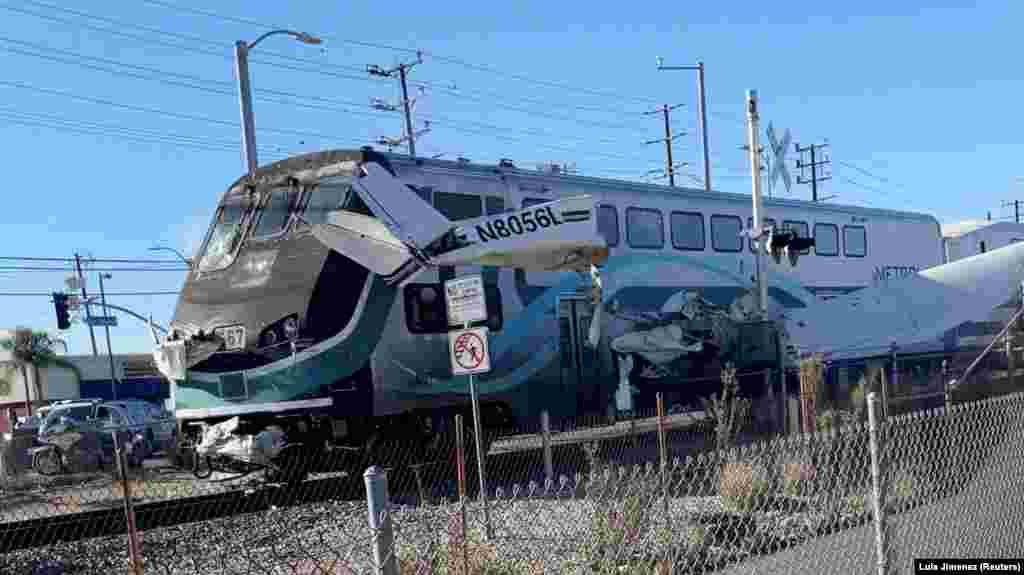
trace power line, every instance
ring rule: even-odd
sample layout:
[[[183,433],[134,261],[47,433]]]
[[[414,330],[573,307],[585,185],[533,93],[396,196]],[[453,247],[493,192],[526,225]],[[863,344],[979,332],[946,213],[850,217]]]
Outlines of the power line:
[[[203,55],[232,59],[228,54],[192,46],[162,41],[151,36],[140,36],[127,33],[119,29],[109,29],[38,13],[10,6],[0,5],[0,8],[46,20],[87,29],[114,36],[129,38],[142,43],[165,46]],[[472,93],[482,94],[493,99],[501,99],[503,94],[477,89],[440,88],[453,97],[489,104],[496,107],[538,116],[607,128],[637,130],[643,128],[623,124],[607,123],[554,115],[493,101],[488,102],[459,93],[463,90]],[[198,36],[177,33],[86,13],[40,2],[25,0],[31,4],[105,22],[123,28],[134,28],[147,32],[220,47],[229,47],[225,44]],[[314,68],[298,68],[275,62],[253,60],[252,62],[300,72],[320,74],[338,79],[365,81],[376,83],[383,82],[377,79],[345,74],[337,74]],[[527,102],[542,106],[548,109],[559,106],[583,111],[600,112],[622,115],[622,110],[570,103],[555,103],[520,96],[516,102]],[[325,62],[318,62],[275,52],[261,52],[267,55],[292,61],[359,72],[364,71],[354,66],[346,66]],[[410,84],[435,88],[439,82],[420,80]]]
[[[4,50],[29,56],[82,66],[88,69],[95,69],[109,73],[158,82],[165,84],[235,97],[234,92],[229,89],[220,89],[163,78],[160,75],[174,75],[188,78],[194,81],[227,85],[231,83],[205,79],[194,76],[129,64],[117,63],[114,64],[144,70],[156,76],[152,77],[141,75],[130,72],[96,66],[82,62],[71,62],[43,54],[35,54],[12,48],[0,48]],[[436,125],[448,125],[459,131],[466,132],[461,126],[472,126],[493,131],[516,132],[529,136],[548,137],[556,136],[543,130],[505,128],[484,122],[451,120],[443,117],[439,120],[433,116],[423,115]],[[343,108],[334,108],[302,102],[281,100],[258,96],[257,99],[284,105],[291,105],[336,113],[340,112],[371,117],[377,119],[383,116],[370,112],[356,111]],[[340,104],[358,106],[364,105],[353,102],[342,101],[311,95],[303,95],[264,89],[263,92],[291,98],[301,98],[324,102],[334,105]],[[589,155],[601,155],[605,157],[635,161],[644,161],[640,158],[618,155],[603,154],[594,152]],[[73,53],[75,57],[113,62],[114,61]],[[68,53],[69,52],[33,45],[37,49]],[[570,148],[547,147],[564,151],[578,151]],[[576,139],[591,141],[596,141],[582,136]],[[605,140],[603,142],[613,144],[617,142]],[[9,41],[1,36],[0,41]]]
[[[427,50],[418,50],[344,38],[321,34],[322,39],[366,47],[415,54],[419,52],[430,55],[433,59],[458,65],[471,69],[507,77],[520,81],[564,90],[620,100],[631,100],[649,104],[657,102],[652,99],[643,97],[622,95],[543,80],[534,79],[518,74],[504,71],[478,64],[474,64],[454,57],[439,55]],[[263,28],[272,28],[266,24],[250,19],[226,15],[211,11],[181,5],[161,0],[143,0],[143,2],[176,11],[190,13],[214,19],[250,26],[257,26]]]
[[[648,112],[645,114],[662,114],[664,123],[664,137],[659,139],[652,140],[645,142],[645,145],[664,142],[666,148],[666,164],[665,171],[671,187],[675,187],[675,170],[677,166],[673,163],[672,154],[672,141],[686,133],[682,132],[675,135],[671,134],[670,112],[682,106],[682,104],[671,106],[664,104],[660,109]],[[685,165],[684,161],[680,166]]]
[[[800,159],[797,160],[796,167],[801,170],[801,175],[797,175],[797,184],[810,184],[812,192],[812,201],[815,202],[819,201],[817,190],[817,183],[831,179],[831,175],[819,176],[819,167],[822,167],[830,163],[830,159],[825,157],[820,161],[816,160],[815,154],[817,150],[827,147],[829,144],[813,144],[801,148],[799,144],[795,144],[796,152],[802,155],[804,151],[809,152],[810,162],[804,162]],[[810,178],[806,178],[804,170],[810,168]]]
[[[210,80],[190,75],[152,68],[45,47],[33,45],[35,49],[71,54],[76,58],[108,62],[114,65],[146,71],[154,76],[146,76],[124,70],[113,69],[77,61],[70,61],[43,54],[36,54],[12,48],[3,48],[5,51],[67,64],[73,64],[85,68],[133,78],[153,81],[168,85],[192,89],[220,95],[236,97],[235,92],[229,88],[232,84],[226,81]],[[381,115],[366,111],[359,111],[342,108],[334,108],[297,101],[284,101],[260,95],[256,99],[278,104],[294,106],[335,113],[340,112],[380,119]],[[287,98],[312,100],[336,106],[345,105],[360,107],[369,107],[365,104],[310,95],[303,95],[280,90],[262,89],[260,93],[282,96]],[[225,89],[217,88],[165,78],[162,76],[176,76],[189,79],[195,82],[222,85]],[[1,37],[0,41],[11,41]]]
[[[27,90],[49,95],[63,97],[84,102],[127,110],[159,115],[171,118],[186,120],[197,121],[226,126],[238,129],[239,125],[235,122],[165,110],[125,103],[68,92],[38,87],[14,81],[0,80],[0,85]],[[261,127],[261,131],[304,137],[311,137],[323,139],[335,139],[334,137],[314,132],[276,128],[265,128]]]
[[[48,128],[80,135],[103,136],[141,143],[168,145],[193,149],[201,151],[230,152],[237,153],[237,146],[227,147],[180,140],[174,140],[163,137],[157,137],[127,133],[115,126],[109,126],[97,127],[52,119],[48,121],[32,119],[26,119],[26,116],[0,114],[8,123],[32,127]],[[280,159],[288,156],[286,154],[271,152],[269,156]],[[94,126],[102,126],[98,124]]]
[[[190,268],[184,267],[180,268],[160,267],[139,268],[121,267],[114,267],[110,268],[89,268],[89,271],[120,272],[184,272],[191,271]],[[68,267],[38,266],[0,266],[0,271],[4,271],[8,272],[19,271],[48,272],[74,272],[73,266],[70,263]]]
[[[27,123],[39,122],[53,127],[62,126],[74,129],[87,129],[104,131],[110,135],[122,135],[134,138],[149,138],[168,143],[182,143],[217,150],[236,147],[232,142],[206,139],[196,136],[185,136],[156,131],[122,127],[114,125],[97,123],[84,120],[62,118],[50,115],[36,114],[0,108],[0,116],[13,122],[23,121]],[[283,152],[279,147],[263,147],[264,150],[271,154]]]
[[[137,264],[180,265],[181,261],[175,260],[133,259],[129,258],[87,258],[86,261],[100,263],[126,263]],[[76,258],[60,257],[13,256],[0,256],[0,260],[5,261],[24,261],[47,262],[61,262],[74,263]]]
[[[144,297],[170,295],[179,295],[180,291],[140,291],[138,292],[106,292],[104,297]],[[0,297],[52,297],[52,292],[0,292]]]
[[[128,33],[118,29],[103,28],[80,22],[76,22],[7,5],[0,5],[0,8],[46,20],[120,37],[128,38],[142,43],[169,47],[189,52],[232,60],[232,56],[225,52],[199,48],[195,46],[162,41],[149,35],[143,36]],[[133,23],[89,14],[39,2],[25,1],[30,3],[45,7],[50,10],[56,10],[109,23],[121,28],[135,28],[151,34],[157,34],[186,40],[190,42],[201,42],[226,48],[230,45],[195,36],[166,31]],[[377,80],[355,75],[337,73],[315,68],[299,68],[278,62],[272,62],[260,60],[254,60],[250,62],[296,71],[319,74],[338,79],[353,80],[377,83]],[[327,63],[318,63],[272,51],[260,51],[263,55],[321,66],[325,65],[344,70],[363,71],[357,68]]]

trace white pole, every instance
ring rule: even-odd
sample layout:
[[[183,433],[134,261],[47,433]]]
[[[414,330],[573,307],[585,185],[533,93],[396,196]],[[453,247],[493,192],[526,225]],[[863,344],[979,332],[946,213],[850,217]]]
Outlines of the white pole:
[[[475,378],[473,373],[468,375],[474,428],[474,435],[479,479],[480,495],[480,500],[483,504],[484,510],[486,535],[489,540],[492,536],[491,524],[488,506],[486,472],[483,445],[482,429],[478,395],[475,384]],[[466,322],[463,329],[469,329],[471,324]]]
[[[752,173],[753,231],[756,236],[761,237],[764,216],[761,209],[761,188],[760,159],[758,125],[757,94],[756,90],[748,90],[746,95],[747,105],[748,135],[749,150]],[[759,243],[759,248],[756,252],[757,281],[759,293],[759,307],[762,317],[767,316],[767,288],[766,271],[763,259],[763,239]]]

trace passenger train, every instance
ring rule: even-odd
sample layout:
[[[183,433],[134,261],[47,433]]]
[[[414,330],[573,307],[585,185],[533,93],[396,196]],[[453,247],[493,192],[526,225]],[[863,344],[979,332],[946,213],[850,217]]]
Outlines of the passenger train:
[[[660,362],[657,350],[638,350],[629,334],[670,325],[666,315],[699,304],[725,317],[749,294],[758,263],[759,242],[741,236],[751,225],[749,195],[646,184],[564,173],[554,168],[524,169],[505,159],[495,165],[384,154],[367,148],[306,154],[267,165],[231,184],[222,197],[176,304],[169,341],[187,342],[187,355],[171,373],[173,408],[187,438],[190,422],[214,423],[236,416],[257,430],[273,424],[310,433],[327,441],[363,448],[388,434],[429,433],[437,421],[467,407],[467,378],[451,376],[443,282],[469,274],[481,274],[485,285],[491,371],[477,376],[484,421],[507,423],[548,411],[553,418],[614,411],[623,374],[641,390],[633,408],[647,405],[650,390],[670,390],[681,404],[716,390],[678,382],[718,372],[723,344],[709,336],[695,345]],[[535,223],[561,223],[576,214],[594,224],[607,249],[599,268],[602,286],[596,307],[590,274],[498,265],[439,265],[411,271],[397,264],[381,272],[388,242],[368,232],[355,235],[368,243],[365,252],[333,250],[317,232],[342,212],[367,223],[395,211],[370,199],[356,183],[362,173],[381,173],[399,183],[410,199],[399,203],[424,219],[407,218],[407,229],[426,228],[435,210],[455,225],[532,209]],[[815,241],[792,261],[764,257],[772,305],[785,312],[944,264],[940,222],[926,214],[783,199],[765,199],[766,224]],[[766,341],[767,352],[750,354],[735,346],[730,360],[750,369],[777,364],[781,342]],[[552,201],[591,197],[593,211],[551,211]],[[525,217],[508,218],[504,236],[523,234]],[[503,228],[475,226],[484,242]],[[408,241],[408,262],[427,261]],[[740,338],[769,337],[753,331]]]

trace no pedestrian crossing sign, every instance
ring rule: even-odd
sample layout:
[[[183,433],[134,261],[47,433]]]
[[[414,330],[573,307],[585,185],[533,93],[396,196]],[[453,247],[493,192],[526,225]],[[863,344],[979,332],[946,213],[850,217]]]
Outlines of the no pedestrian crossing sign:
[[[490,371],[490,361],[487,343],[488,339],[488,330],[486,326],[453,331],[449,332],[449,351],[451,367],[453,376],[483,373]]]

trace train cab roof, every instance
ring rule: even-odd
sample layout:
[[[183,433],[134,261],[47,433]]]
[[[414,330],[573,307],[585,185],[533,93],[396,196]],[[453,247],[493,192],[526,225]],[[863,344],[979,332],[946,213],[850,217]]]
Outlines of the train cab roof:
[[[325,177],[354,174],[357,167],[366,162],[378,163],[391,173],[395,173],[391,164],[387,157],[369,148],[354,150],[334,150],[320,151],[287,158],[258,168],[255,174],[255,187],[262,187],[282,185],[290,181],[311,182]],[[247,174],[238,178],[228,189],[228,193],[237,193],[254,184]]]

